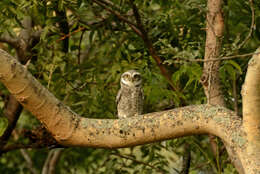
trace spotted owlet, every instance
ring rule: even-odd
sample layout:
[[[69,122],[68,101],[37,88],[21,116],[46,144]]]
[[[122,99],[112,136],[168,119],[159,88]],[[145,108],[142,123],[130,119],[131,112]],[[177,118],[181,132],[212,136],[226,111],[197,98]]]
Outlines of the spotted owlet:
[[[124,72],[121,76],[120,83],[121,87],[119,91],[118,92],[116,99],[118,116],[120,118],[125,118],[133,116],[141,115],[143,111],[143,102],[144,98],[142,84],[141,74],[135,70],[131,70]]]

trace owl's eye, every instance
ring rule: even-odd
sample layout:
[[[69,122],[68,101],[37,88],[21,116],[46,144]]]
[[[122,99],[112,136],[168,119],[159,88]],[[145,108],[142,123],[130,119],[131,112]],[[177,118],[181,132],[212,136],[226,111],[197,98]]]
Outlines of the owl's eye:
[[[133,78],[135,81],[139,81],[141,78],[142,77],[138,74],[135,74],[133,77]]]
[[[129,80],[130,79],[130,75],[129,74],[125,74],[124,77],[124,79]]]

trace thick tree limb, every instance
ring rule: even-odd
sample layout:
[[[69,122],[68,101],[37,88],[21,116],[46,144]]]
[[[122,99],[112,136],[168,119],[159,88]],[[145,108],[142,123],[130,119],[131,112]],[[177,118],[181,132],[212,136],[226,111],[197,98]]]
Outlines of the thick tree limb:
[[[250,165],[245,167],[250,167],[251,163],[257,163],[258,167],[257,169],[260,170],[260,163],[258,160],[260,156],[260,55],[258,54],[259,55],[254,55],[253,57],[250,61],[248,66],[248,70],[246,76],[245,81],[243,85],[242,91],[243,107],[243,125],[248,136],[247,135],[247,140],[249,143],[249,147],[248,145],[247,150],[248,154],[252,154],[250,159],[248,159],[249,164]],[[260,52],[260,47],[259,47],[256,52]],[[254,172],[250,170],[252,173]]]
[[[241,121],[238,117],[234,116],[234,113],[223,108],[203,105],[197,106],[193,106],[155,113],[147,114],[140,117],[135,117],[127,119],[112,120],[102,119],[104,120],[94,119],[89,119],[80,117],[75,113],[65,106],[35,79],[31,75],[18,61],[2,50],[0,50],[0,79],[14,96],[46,126],[60,144],[67,145],[102,147],[111,148],[131,146],[141,144],[193,134],[212,133],[221,137],[228,142],[223,133],[225,126],[232,122],[229,116],[237,123],[229,126],[238,128]],[[229,120],[223,125],[218,123],[218,119],[223,118]]]

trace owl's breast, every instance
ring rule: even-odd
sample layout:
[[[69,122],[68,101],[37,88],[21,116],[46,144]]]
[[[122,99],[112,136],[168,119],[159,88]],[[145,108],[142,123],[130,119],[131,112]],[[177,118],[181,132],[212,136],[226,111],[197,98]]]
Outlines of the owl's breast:
[[[120,100],[118,103],[118,108],[117,106],[118,112],[118,116],[121,117],[129,117],[142,114],[143,102],[142,92],[141,88],[135,88],[129,89],[131,88],[124,88],[126,89],[121,89],[121,93]]]

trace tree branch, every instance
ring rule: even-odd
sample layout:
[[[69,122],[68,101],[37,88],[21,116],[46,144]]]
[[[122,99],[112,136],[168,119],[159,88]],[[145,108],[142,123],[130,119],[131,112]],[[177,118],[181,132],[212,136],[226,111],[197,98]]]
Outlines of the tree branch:
[[[242,90],[243,115],[243,124],[245,131],[247,134],[247,140],[249,143],[249,147],[248,145],[247,151],[256,155],[256,156],[252,155],[248,160],[253,162],[251,163],[255,163],[259,158],[260,154],[260,131],[259,129],[260,121],[260,71],[260,54],[256,55],[255,54],[251,60],[250,60],[248,64],[248,68],[244,84]],[[256,52],[260,52],[260,47],[259,47]],[[258,170],[260,170],[260,165],[258,165]],[[249,166],[245,166],[249,168],[251,164]],[[252,172],[253,174],[253,169]]]
[[[191,151],[188,144],[186,143],[184,146],[185,153],[184,151],[183,161],[182,170],[180,174],[189,174],[191,159]]]
[[[61,9],[61,11],[58,7],[58,3],[56,6],[56,11],[55,9],[56,15],[56,16],[58,19],[58,23],[60,32],[64,35],[68,35],[70,31],[69,25],[67,19],[66,11],[65,9]],[[66,53],[69,51],[69,37],[65,37],[62,41],[62,51]]]
[[[230,131],[232,127],[236,126],[233,131],[239,132],[241,120],[230,111],[223,108],[202,105],[179,108],[172,110],[148,114],[141,116],[124,119],[110,120],[89,119],[80,117],[75,113],[65,106],[57,99],[32,76],[18,61],[2,50],[0,50],[0,79],[8,89],[25,108],[33,113],[47,128],[52,134],[57,141],[64,145],[101,147],[110,148],[125,147],[157,141],[193,134],[211,133],[221,137],[226,141],[230,143],[230,139],[226,135],[231,133]],[[218,119],[227,119],[231,121],[224,124],[219,124]],[[230,126],[227,130],[226,125]],[[227,133],[223,134],[224,129]]]
[[[23,20],[21,22],[22,27],[20,32],[18,36],[11,36],[7,33],[6,33],[1,36],[0,37],[0,42],[3,42],[8,44],[14,48],[16,49],[17,56],[22,63],[26,63],[30,57],[29,51],[36,43],[32,42],[36,40],[38,44],[39,39],[40,41],[40,36],[42,32],[42,30],[40,29],[36,31],[33,31],[32,27],[32,20],[30,16],[25,16]]]
[[[58,161],[62,153],[63,149],[54,149],[50,151],[49,151],[48,155],[45,161],[41,174],[55,174],[55,169]]]
[[[155,167],[154,166],[149,164],[150,163],[146,163],[142,161],[137,160],[131,157],[119,154],[113,153],[111,153],[111,155],[118,156],[118,157],[133,161],[137,163],[142,164],[145,166],[147,166],[155,170],[159,173],[163,174],[166,173],[159,168]]]
[[[214,57],[209,59],[191,59],[182,57],[174,58],[172,59],[179,59],[175,61],[173,62],[178,62],[184,60],[182,61],[193,62],[211,62],[225,60],[236,59],[241,58],[245,58],[249,56],[256,55],[260,54],[260,52],[252,52],[254,53],[249,53],[237,55],[227,56],[222,56],[215,58]]]
[[[37,170],[34,168],[33,163],[31,158],[25,149],[20,149],[20,151],[24,159],[25,159],[27,168],[29,169],[32,174],[38,174]],[[18,135],[16,131],[14,131],[14,139],[16,140],[18,139]]]
[[[94,0],[92,1],[99,5],[103,8],[108,11],[112,14],[114,14],[117,18],[126,23],[132,28],[134,32],[140,36],[143,34],[139,31],[139,30],[136,25],[123,16],[118,12],[113,10],[110,8],[105,5],[107,4],[104,4],[98,0]]]
[[[15,98],[13,95],[9,95],[8,101],[6,103],[5,101],[4,115],[8,120],[8,125],[4,133],[0,138],[0,155],[2,152],[2,150],[1,150],[6,144],[8,140],[11,135],[12,132],[16,125],[18,119],[21,113],[23,108],[20,104]]]
[[[7,145],[2,149],[1,153],[6,153],[10,151],[21,149],[25,149],[38,148],[43,148],[47,146],[41,146],[43,145],[36,143],[32,143],[34,144],[13,144]]]
[[[248,41],[252,34],[254,28],[255,22],[255,12],[254,7],[253,0],[249,0],[250,7],[251,11],[251,24],[249,32],[247,36],[243,41],[238,47],[237,50],[238,50],[244,46],[247,41]]]
[[[54,174],[56,173],[55,170],[58,162],[61,156],[64,149],[55,149],[53,153],[53,155],[50,161],[49,166],[49,173],[47,174]]]
[[[205,52],[204,59],[206,60],[214,58],[219,57],[221,49],[223,33],[224,31],[224,21],[222,11],[222,0],[208,0],[207,7],[208,8],[207,15],[207,22],[206,39]],[[215,105],[218,105],[225,106],[224,99],[224,98],[220,89],[220,83],[218,71],[219,70],[220,62],[221,61],[217,60],[213,62],[212,61],[208,61],[204,63],[203,72],[203,76],[202,74],[201,80],[205,93],[207,97],[208,103]]]
[[[19,39],[15,37],[12,37],[8,34],[6,33],[1,36],[0,37],[0,42],[3,42],[8,44],[16,49],[20,48],[19,47]]]
[[[25,159],[27,168],[29,169],[32,174],[38,174],[37,170],[33,167],[33,165],[32,160],[29,155],[25,150],[26,149],[20,149],[20,151],[24,159]]]

